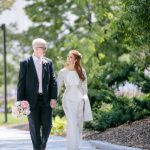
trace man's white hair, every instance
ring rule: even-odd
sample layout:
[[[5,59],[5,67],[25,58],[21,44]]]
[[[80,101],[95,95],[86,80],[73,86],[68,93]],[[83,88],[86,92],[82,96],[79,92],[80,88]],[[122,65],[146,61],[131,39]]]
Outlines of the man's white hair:
[[[47,47],[47,43],[44,39],[40,38],[37,38],[32,41],[32,46],[34,50],[38,47],[48,48]]]

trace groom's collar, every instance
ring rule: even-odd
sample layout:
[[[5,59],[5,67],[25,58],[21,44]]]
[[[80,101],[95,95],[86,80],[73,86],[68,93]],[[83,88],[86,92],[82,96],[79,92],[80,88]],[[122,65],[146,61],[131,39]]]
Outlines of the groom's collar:
[[[32,53],[32,57],[35,62],[39,60],[40,59],[41,59],[42,61],[43,57],[40,58],[38,57],[33,54]]]

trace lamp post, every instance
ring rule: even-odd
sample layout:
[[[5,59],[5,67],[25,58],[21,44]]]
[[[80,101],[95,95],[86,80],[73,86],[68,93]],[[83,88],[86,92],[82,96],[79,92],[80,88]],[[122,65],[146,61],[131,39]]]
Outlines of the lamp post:
[[[3,31],[3,50],[4,64],[4,101],[5,107],[4,105],[5,109],[5,115],[4,113],[5,117],[5,124],[7,121],[7,74],[6,59],[6,28],[4,23],[3,25],[2,23],[1,28]]]

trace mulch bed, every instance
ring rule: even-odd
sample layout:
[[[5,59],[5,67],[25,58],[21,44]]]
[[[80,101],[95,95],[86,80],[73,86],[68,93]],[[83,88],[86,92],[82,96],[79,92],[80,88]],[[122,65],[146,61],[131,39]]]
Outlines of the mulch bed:
[[[107,131],[102,132],[94,131],[88,132],[84,132],[84,139],[88,139],[106,141],[110,143],[121,145],[132,147],[135,147],[140,148],[146,150],[150,150],[150,117],[148,117],[148,118],[136,121],[132,123],[128,124],[127,123],[115,128],[111,128],[106,130]]]

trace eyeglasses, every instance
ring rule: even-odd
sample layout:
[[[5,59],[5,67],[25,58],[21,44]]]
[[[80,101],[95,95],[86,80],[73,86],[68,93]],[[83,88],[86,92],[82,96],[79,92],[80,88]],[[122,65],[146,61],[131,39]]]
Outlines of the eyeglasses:
[[[46,47],[37,47],[35,48],[40,48],[44,50],[46,50]]]

